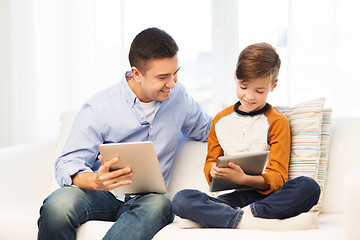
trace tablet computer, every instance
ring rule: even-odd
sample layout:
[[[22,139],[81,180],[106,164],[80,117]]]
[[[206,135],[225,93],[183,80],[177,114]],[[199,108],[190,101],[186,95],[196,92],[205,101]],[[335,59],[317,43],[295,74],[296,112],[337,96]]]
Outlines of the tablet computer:
[[[119,143],[103,144],[99,145],[99,150],[104,162],[104,163],[115,157],[119,158],[118,162],[112,166],[110,170],[114,170],[126,167],[130,167],[132,171],[133,175],[131,178],[132,183],[129,185],[121,186],[115,189],[114,188],[114,193],[119,196],[131,194],[160,193],[166,193],[167,191],[161,169],[152,142],[148,141],[142,142],[133,142]]]
[[[229,161],[230,161],[240,166],[246,174],[251,175],[260,175],[263,171],[269,155],[269,151],[263,151],[261,152],[254,152],[240,153],[235,155],[229,156],[223,156],[218,158],[216,166],[221,167],[227,167]],[[213,178],[211,182],[210,188],[210,192],[220,191],[233,189],[242,190],[248,190],[253,188],[245,185],[240,185],[229,181],[224,179],[215,179]]]

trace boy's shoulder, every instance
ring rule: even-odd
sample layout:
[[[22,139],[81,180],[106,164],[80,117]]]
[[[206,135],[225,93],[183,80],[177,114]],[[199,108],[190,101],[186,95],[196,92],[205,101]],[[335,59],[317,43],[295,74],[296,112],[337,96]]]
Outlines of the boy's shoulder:
[[[234,112],[234,110],[235,104],[234,104],[232,105],[231,105],[225,108],[216,114],[213,120],[214,121],[216,122],[217,121],[224,116],[225,116]]]
[[[287,124],[289,123],[288,119],[281,111],[269,104],[269,107],[265,114],[268,116],[269,120],[271,119],[272,121],[281,122],[285,122],[283,123]]]

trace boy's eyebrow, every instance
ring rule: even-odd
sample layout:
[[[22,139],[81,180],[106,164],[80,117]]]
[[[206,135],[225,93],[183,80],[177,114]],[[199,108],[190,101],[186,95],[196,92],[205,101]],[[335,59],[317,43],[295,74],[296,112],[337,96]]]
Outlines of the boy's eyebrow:
[[[155,77],[165,77],[171,75],[171,73],[166,73],[168,74],[160,74]],[[179,67],[173,74],[173,75],[177,73],[180,69],[182,67]]]

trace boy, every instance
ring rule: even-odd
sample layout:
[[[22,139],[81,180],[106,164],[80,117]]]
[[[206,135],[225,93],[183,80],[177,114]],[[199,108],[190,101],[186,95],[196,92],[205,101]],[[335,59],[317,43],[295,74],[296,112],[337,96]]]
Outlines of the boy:
[[[103,143],[150,141],[154,144],[166,185],[169,183],[171,166],[180,130],[186,135],[197,140],[206,141],[211,124],[211,118],[203,112],[200,106],[187,94],[184,86],[176,81],[179,68],[177,55],[178,47],[173,38],[164,31],[156,28],[149,28],[138,34],[132,42],[129,54],[131,72],[127,72],[119,83],[93,96],[80,110],[75,120],[69,137],[64,147],[62,155],[56,160],[55,169],[55,176],[61,188],[52,193],[44,202],[40,211],[38,239],[75,239],[78,227],[89,220],[111,221],[115,222],[106,234],[103,239],[150,239],[162,228],[167,224],[173,221],[174,216],[168,196],[163,194],[146,194],[134,196],[116,196],[109,191],[121,186],[131,184],[131,168],[125,168],[110,172],[109,168],[120,159],[115,158],[104,164],[99,156],[98,146]]]
[[[235,73],[238,102],[218,113],[213,120],[208,139],[208,152],[204,168],[205,177],[210,185],[211,178],[224,179],[243,185],[249,185],[253,190],[231,192],[215,198],[196,190],[182,190],[174,196],[172,207],[176,215],[196,222],[204,227],[231,228],[253,228],[258,218],[283,219],[292,217],[308,211],[317,203],[320,193],[319,185],[313,179],[306,177],[301,177],[288,181],[288,169],[290,153],[290,131],[288,119],[279,111],[266,102],[268,94],[274,90],[278,82],[278,74],[281,62],[276,51],[271,45],[264,43],[249,45],[239,55]],[[229,161],[228,168],[222,168],[216,167],[217,157],[225,155],[231,155],[241,152],[265,151],[270,149],[270,156],[264,173],[257,176],[246,175],[241,167]]]

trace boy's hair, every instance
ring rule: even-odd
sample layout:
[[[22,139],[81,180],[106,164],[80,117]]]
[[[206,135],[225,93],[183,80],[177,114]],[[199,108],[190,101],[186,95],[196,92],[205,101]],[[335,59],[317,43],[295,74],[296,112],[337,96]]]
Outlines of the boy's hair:
[[[129,60],[131,67],[135,66],[142,74],[145,74],[147,70],[147,61],[153,59],[171,58],[175,56],[179,49],[175,41],[169,34],[162,30],[157,28],[148,28],[139,33],[134,39],[131,45],[129,53]]]
[[[248,46],[240,53],[236,67],[236,78],[243,82],[247,82],[251,80],[259,78],[268,76],[271,81],[271,84],[274,84],[277,79],[281,63],[281,61],[274,47],[269,44],[265,43],[257,43]]]

